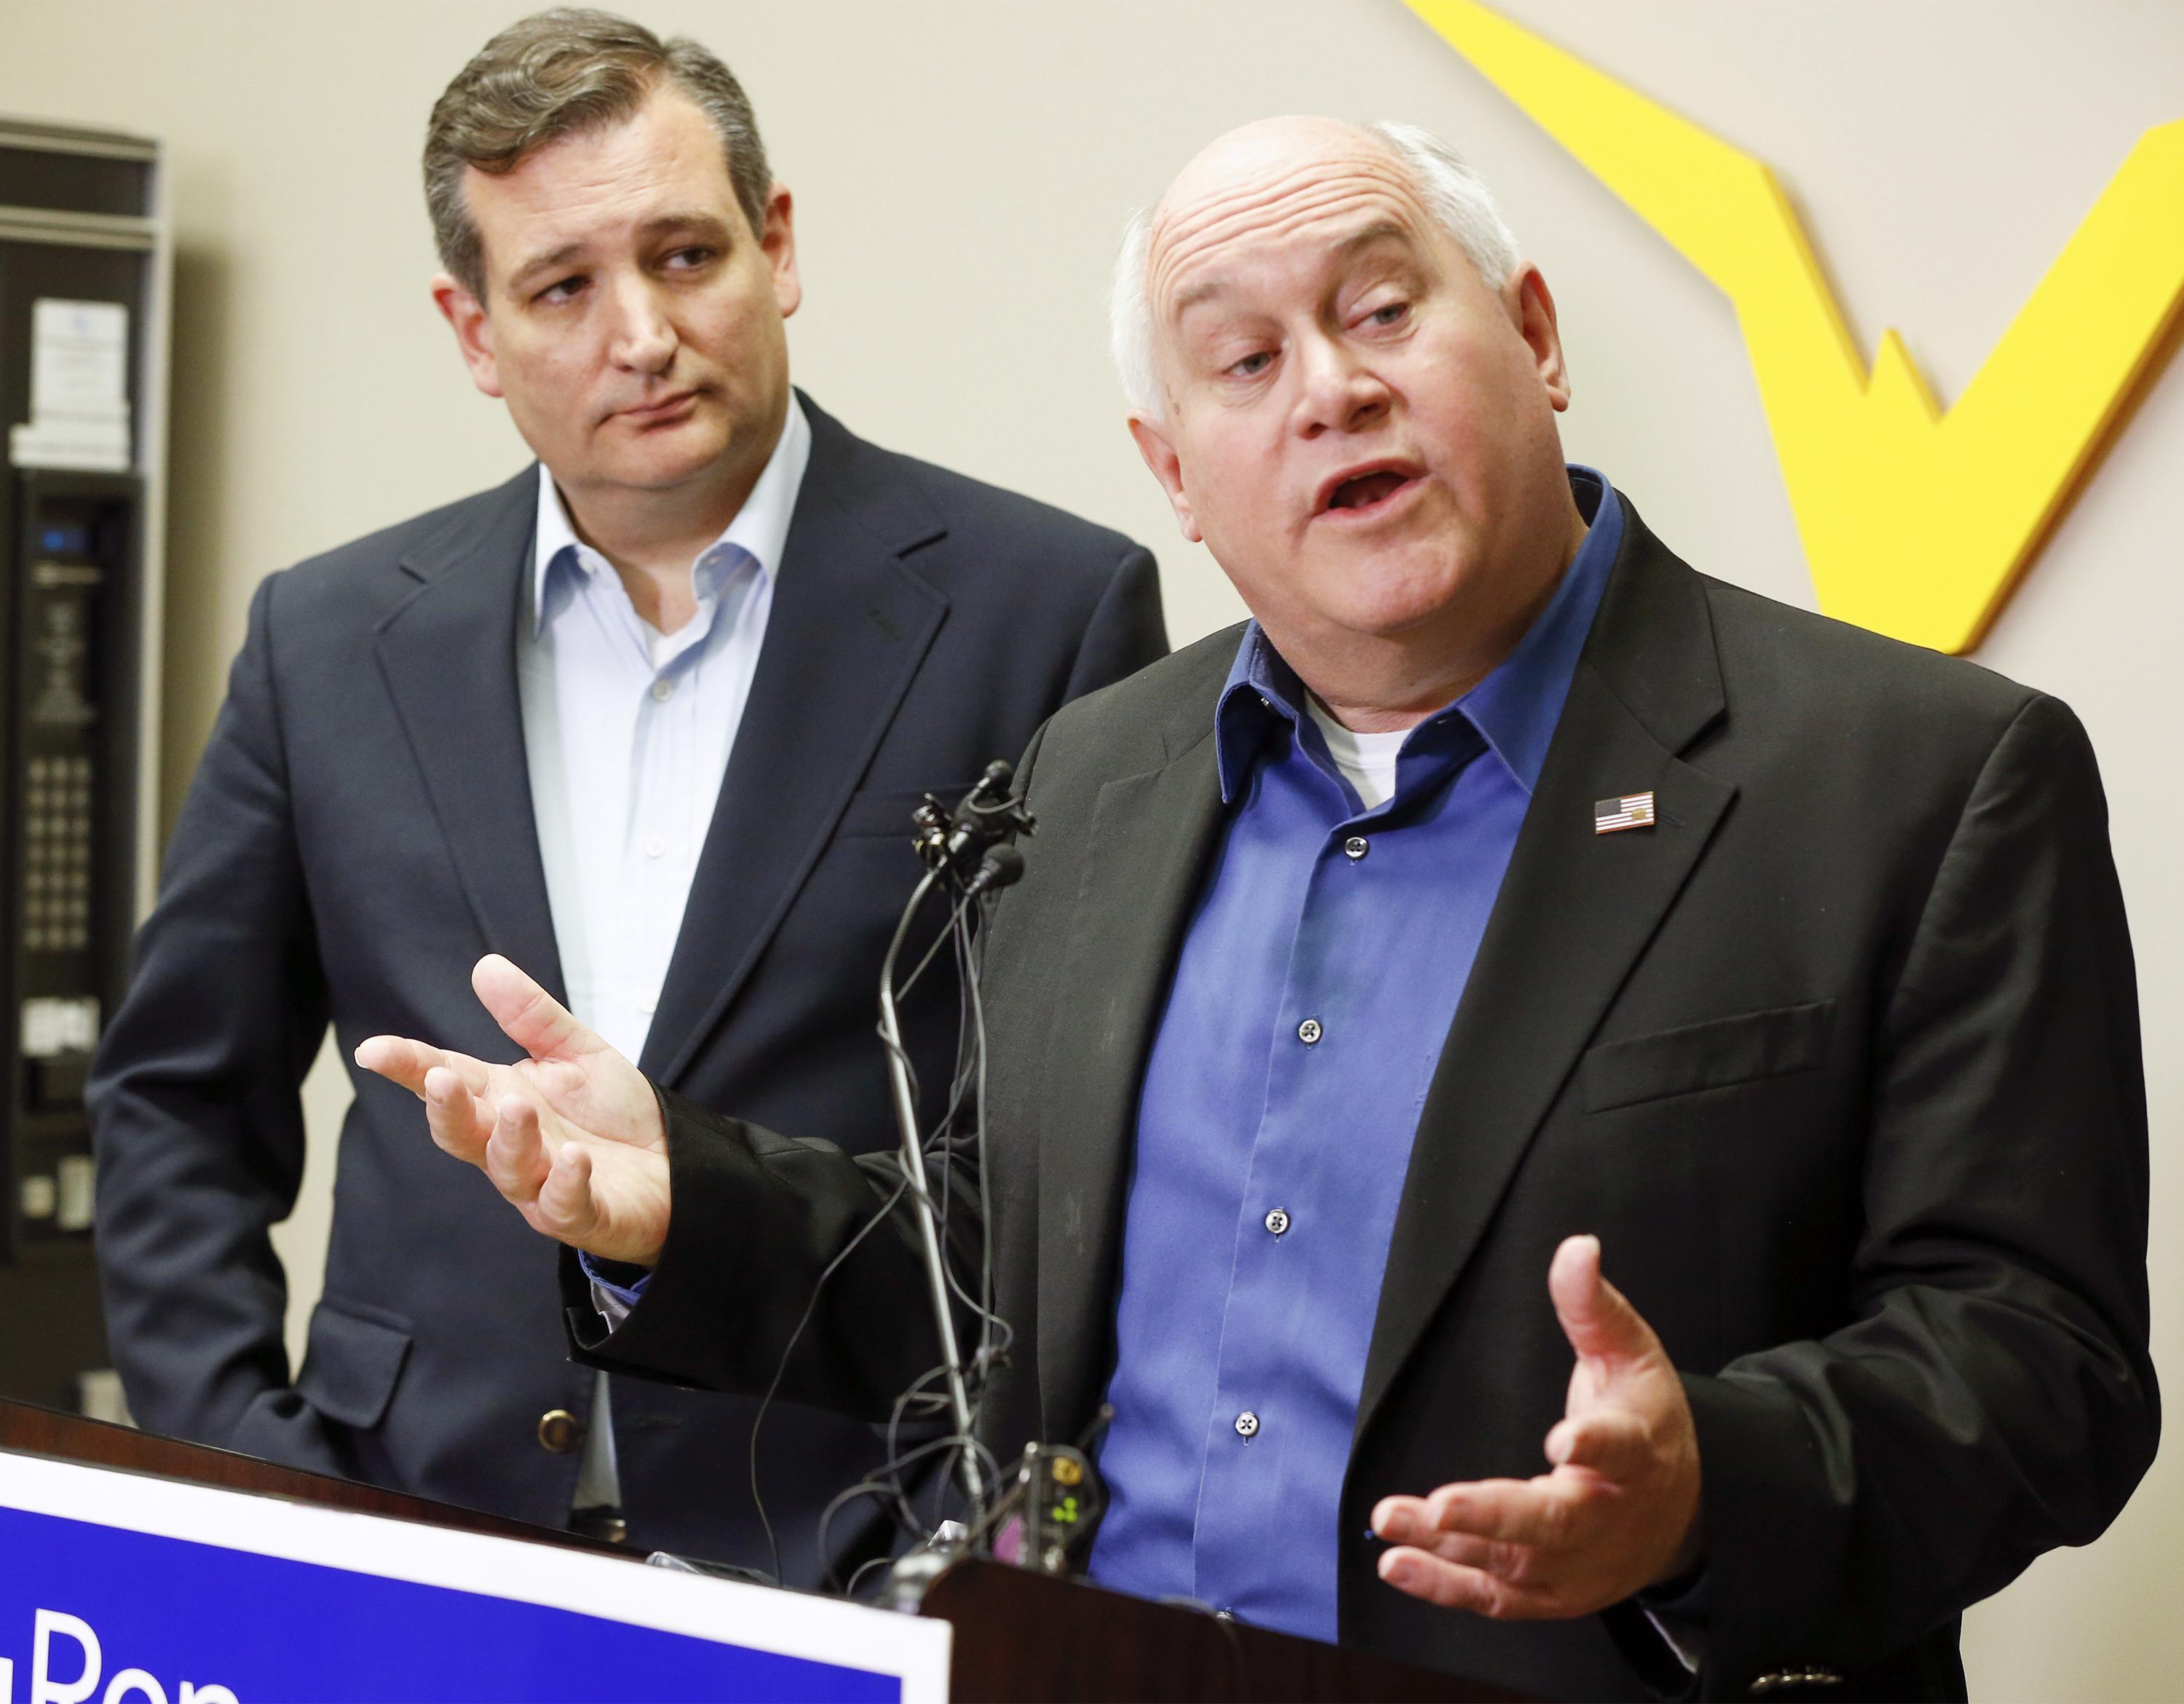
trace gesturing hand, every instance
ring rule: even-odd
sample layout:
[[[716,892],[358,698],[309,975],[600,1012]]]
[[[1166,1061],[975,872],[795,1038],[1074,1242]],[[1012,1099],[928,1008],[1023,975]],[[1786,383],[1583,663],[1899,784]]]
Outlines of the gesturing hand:
[[[666,1237],[670,1209],[666,1141],[653,1088],[634,1065],[577,1020],[536,982],[504,958],[489,954],[473,967],[472,987],[499,1025],[529,1057],[513,1065],[493,1064],[420,1042],[387,1036],[370,1036],[356,1051],[357,1064],[411,1090],[425,1102],[432,1139],[445,1151],[480,1168],[534,1229],[600,1257],[647,1265],[654,1264]]]
[[[1545,1450],[1552,1471],[1529,1480],[1504,1479],[1445,1484],[1424,1497],[1389,1496],[1373,1511],[1373,1530],[1396,1545],[1379,1559],[1381,1578],[1412,1595],[1499,1618],[1569,1617],[1594,1612],[1688,1570],[1699,1561],[1699,1456],[1692,1416],[1679,1378],[1651,1327],[1600,1272],[1600,1242],[1591,1236],[1564,1239],[1552,1261],[1547,1284],[1559,1321],[1578,1358],[1568,1387],[1565,1417],[1548,1432]]]

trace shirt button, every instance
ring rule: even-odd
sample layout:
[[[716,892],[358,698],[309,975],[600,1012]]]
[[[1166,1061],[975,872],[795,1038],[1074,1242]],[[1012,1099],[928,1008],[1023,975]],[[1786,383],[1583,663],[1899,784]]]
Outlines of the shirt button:
[[[672,697],[676,690],[673,681],[665,679],[656,679],[650,688],[650,695],[655,701],[665,702]]]
[[[1239,1414],[1234,1422],[1234,1427],[1239,1436],[1247,1439],[1256,1434],[1260,1426],[1259,1417],[1253,1411],[1246,1411]]]
[[[664,856],[666,850],[666,842],[663,837],[657,835],[647,837],[643,845],[643,850],[647,857],[655,858]]]
[[[1277,1207],[1268,1212],[1264,1219],[1265,1228],[1271,1233],[1278,1237],[1283,1235],[1290,1226],[1290,1219],[1285,1210]]]
[[[1347,858],[1354,862],[1364,858],[1369,849],[1369,841],[1366,837],[1360,835],[1351,835],[1345,841],[1343,849]]]
[[[649,1017],[655,1014],[657,1004],[656,998],[649,997],[639,999],[636,1003],[636,1009],[639,1014]]]
[[[1321,1024],[1316,1019],[1307,1018],[1300,1024],[1297,1032],[1300,1041],[1309,1047],[1319,1042],[1323,1033]]]

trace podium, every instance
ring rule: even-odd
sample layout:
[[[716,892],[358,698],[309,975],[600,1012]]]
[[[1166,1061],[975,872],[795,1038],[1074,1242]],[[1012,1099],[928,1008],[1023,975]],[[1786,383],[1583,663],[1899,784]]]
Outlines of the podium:
[[[903,1700],[1491,1700],[1518,1695],[1318,1643],[982,1561],[956,1562],[925,1587],[915,1615],[643,1566],[637,1553],[547,1528],[21,1405],[0,1405],[0,1704],[259,1704],[269,1696],[341,1698],[898,1698]]]

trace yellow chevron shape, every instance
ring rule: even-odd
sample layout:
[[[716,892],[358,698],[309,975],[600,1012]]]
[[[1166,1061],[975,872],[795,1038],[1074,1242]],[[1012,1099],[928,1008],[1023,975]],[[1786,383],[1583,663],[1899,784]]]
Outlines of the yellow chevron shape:
[[[2184,120],[2146,131],[1957,402],[1944,413],[1895,330],[1886,332],[1870,371],[1861,360],[1798,218],[1769,167],[1471,0],[1405,0],[1409,8],[1625,202],[1731,299],[1752,362],[1819,601],[1827,613],[1940,651],[1963,653],[1976,645],[2067,504],[2184,304]]]

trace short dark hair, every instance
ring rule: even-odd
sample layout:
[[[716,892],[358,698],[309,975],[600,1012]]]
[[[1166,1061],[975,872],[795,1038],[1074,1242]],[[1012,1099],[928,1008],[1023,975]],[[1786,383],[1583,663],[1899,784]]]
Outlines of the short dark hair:
[[[450,82],[432,109],[422,158],[426,197],[441,264],[476,299],[485,299],[482,245],[463,191],[466,167],[499,175],[513,170],[534,150],[563,136],[626,120],[664,83],[686,95],[705,113],[719,137],[734,193],[755,233],[761,232],[772,179],[749,98],[727,67],[707,48],[684,36],[664,42],[636,22],[594,8],[559,8],[527,16],[496,34]]]

